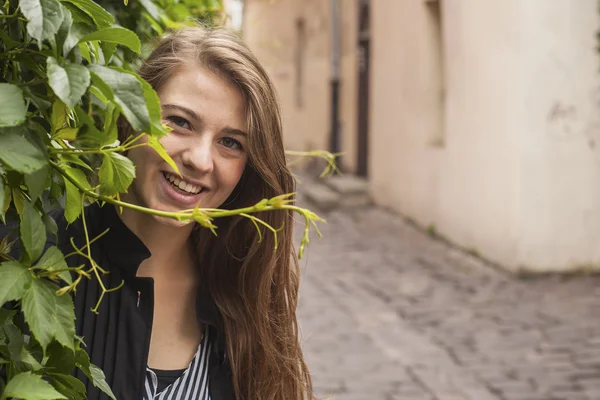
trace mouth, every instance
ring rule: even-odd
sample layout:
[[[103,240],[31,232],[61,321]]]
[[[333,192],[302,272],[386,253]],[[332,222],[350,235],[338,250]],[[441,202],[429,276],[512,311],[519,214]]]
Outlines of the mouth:
[[[163,176],[172,187],[179,192],[183,194],[190,195],[197,195],[209,189],[199,185],[195,185],[184,180],[180,178],[176,175],[166,172],[162,172]]]

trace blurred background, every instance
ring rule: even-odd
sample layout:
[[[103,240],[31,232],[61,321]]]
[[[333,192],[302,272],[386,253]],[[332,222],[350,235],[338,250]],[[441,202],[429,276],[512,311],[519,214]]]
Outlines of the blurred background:
[[[327,219],[322,239],[313,238],[305,258],[299,311],[305,350],[318,396],[336,399],[540,400],[600,400],[600,280],[596,273],[600,268],[600,64],[598,50],[599,4],[594,0],[230,0],[225,2],[229,23],[240,32],[273,78],[282,103],[286,148],[299,151],[324,150],[342,154],[338,162],[343,175],[316,179],[323,165],[311,160],[299,168],[301,202]]]

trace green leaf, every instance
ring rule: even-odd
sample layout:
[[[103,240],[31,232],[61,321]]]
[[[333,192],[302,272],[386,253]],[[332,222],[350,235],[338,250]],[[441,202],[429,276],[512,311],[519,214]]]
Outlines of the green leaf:
[[[52,217],[47,214],[43,216],[43,221],[47,231],[53,235],[57,235],[58,231],[58,227],[55,221]]]
[[[92,379],[92,383],[110,397],[111,399],[116,400],[116,399],[109,385],[107,384],[105,376],[102,370],[96,366],[91,363],[89,367],[91,373]]]
[[[24,349],[25,340],[24,342],[23,332],[12,323],[4,324],[2,328],[4,330],[6,338],[8,341],[7,345],[8,349],[9,356],[11,361],[18,362],[22,361],[22,353]]]
[[[25,199],[21,190],[17,188],[13,188],[12,191],[12,196],[14,205],[17,212],[21,219],[23,218],[24,212],[24,205]]]
[[[111,152],[105,155],[99,171],[100,187],[100,194],[110,196],[120,193],[126,192],[128,188],[135,176],[135,167],[131,160],[126,157],[114,152]]]
[[[16,129],[5,129],[0,132],[0,159],[11,168],[22,173],[31,173],[47,165],[44,155],[39,148],[35,146],[19,134]]]
[[[54,322],[54,328],[53,328],[55,339],[65,347],[74,351],[74,343],[75,333],[74,320],[75,322],[74,306],[72,298],[70,294],[66,293],[55,297],[56,303],[56,312]],[[48,282],[44,282],[44,283],[52,286],[54,290],[58,290],[57,286]]]
[[[22,298],[31,285],[34,279],[32,274],[26,267],[15,261],[8,261],[0,264],[0,275],[3,277],[0,280],[0,305],[2,305],[9,301],[18,300]]]
[[[93,31],[92,25],[81,23],[73,23],[65,40],[62,48],[65,59],[72,49],[78,44],[80,39],[87,34]]]
[[[144,96],[150,117],[151,125],[150,129],[149,134],[158,138],[165,136],[168,132],[162,127],[162,116],[159,96],[158,96],[156,92],[148,82],[138,76],[138,80],[143,88]]]
[[[105,105],[109,103],[109,101],[108,99],[102,91],[97,87],[93,85],[89,88],[90,93],[91,93],[99,99]]]
[[[42,257],[38,262],[35,267],[41,269],[49,271],[65,270],[59,273],[58,274],[59,277],[68,284],[72,284],[72,277],[70,273],[66,270],[68,266],[61,251],[57,247],[53,246],[48,248]]]
[[[25,182],[28,188],[28,192],[31,199],[33,201],[37,200],[43,192],[46,187],[48,186],[49,182],[50,172],[47,164],[38,170],[32,173],[25,175]]]
[[[149,132],[151,128],[150,117],[146,103],[143,88],[136,76],[123,70],[95,65],[90,65],[89,67],[92,73],[92,82],[102,90],[107,87],[111,89],[114,100],[120,108],[121,111],[136,131],[141,132]]]
[[[55,138],[59,139],[63,139],[68,141],[72,141],[76,139],[79,131],[79,128],[64,128],[57,132]]]
[[[0,127],[6,127],[20,125],[25,121],[26,113],[26,108],[22,90],[16,85],[5,83],[0,83]]]
[[[37,260],[40,256],[44,248],[46,241],[46,230],[40,215],[37,210],[33,207],[29,201],[24,201],[24,212],[20,227],[20,238],[27,253],[32,261]]]
[[[48,347],[46,353],[48,357],[44,367],[55,373],[70,374],[75,366],[76,360],[76,352],[66,348],[61,345],[56,341],[53,341]]]
[[[81,381],[74,377],[66,374],[53,374],[49,374],[51,382],[55,388],[59,390],[62,394],[66,395],[69,399],[78,400],[84,400],[86,392],[86,387]]]
[[[21,361],[26,364],[34,371],[38,371],[43,368],[42,367],[42,366],[39,362],[27,349],[23,348],[21,350],[20,358],[21,356]]]
[[[57,99],[52,105],[51,121],[52,129],[53,133],[62,129],[67,126],[67,109],[64,103]]]
[[[102,144],[103,146],[108,145],[115,143],[118,139],[118,128],[117,124],[120,113],[117,107],[115,107],[113,103],[108,103],[105,113],[105,121],[104,125],[103,132],[106,136]]]
[[[54,335],[52,329],[54,324],[53,317],[56,313],[56,299],[55,291],[46,285],[46,281],[36,278],[32,280],[31,285],[25,294],[22,300],[22,310],[24,315],[25,321],[29,324],[31,331],[44,350],[50,343]]]
[[[105,61],[105,65],[108,65],[111,60],[111,59],[117,48],[117,44],[104,41],[100,43],[100,46],[104,55]]]
[[[139,2],[148,13],[154,20],[159,21],[160,19],[160,13],[165,11],[159,10],[159,9],[155,3],[150,0],[139,0]]]
[[[70,3],[72,4],[92,18],[96,25],[100,28],[109,27],[115,22],[113,16],[100,6],[91,0],[61,0],[62,3]]]
[[[10,192],[10,189],[5,189],[4,179],[0,176],[0,216],[2,216],[3,221],[4,219],[5,208],[6,198],[6,192]]]
[[[63,19],[55,38],[56,42],[56,48],[63,49],[63,55],[65,58],[68,54],[68,51],[64,53],[64,44],[68,37],[70,33],[71,28],[73,24],[73,20],[72,15],[68,8],[62,6]]]
[[[22,301],[22,307],[25,320],[28,324],[33,334],[44,350],[45,350],[55,335],[56,303],[57,296],[49,283],[35,278],[29,289],[25,294]]]
[[[181,174],[176,164],[167,152],[162,144],[157,138],[152,136],[148,136],[148,145],[154,149],[161,157],[165,161],[171,166],[176,173],[181,176]]]
[[[131,30],[120,27],[108,27],[86,35],[80,39],[80,42],[85,42],[97,40],[116,44],[126,46],[137,54],[139,54],[141,50],[141,43],[138,36]]]
[[[2,393],[3,398],[17,398],[31,400],[66,399],[68,398],[56,391],[52,385],[44,381],[41,376],[32,374],[31,372],[24,372],[16,375],[7,383],[3,395]]]
[[[94,121],[80,106],[76,106],[75,111],[78,123],[81,127],[78,133],[78,139],[84,143],[88,143],[92,146],[99,145],[102,141],[103,135],[96,127]]]
[[[73,108],[85,93],[90,84],[90,74],[88,69],[81,65],[75,64],[67,64],[62,68],[53,57],[48,57],[47,62],[48,80],[49,84],[55,93],[69,108]]]
[[[20,0],[19,2],[22,13],[29,21],[27,25],[27,31],[31,37],[37,39],[40,49],[43,40],[49,39],[53,39],[61,26],[63,19],[63,9],[60,3],[55,0]]]
[[[77,219],[81,213],[82,209],[82,195],[78,188],[66,178],[64,180],[66,188],[65,217],[68,223],[71,223]],[[86,189],[90,190],[91,188],[83,171],[78,169],[65,166],[63,167],[64,171],[80,185]]]
[[[91,363],[90,362],[89,356],[85,350],[79,347],[76,350],[76,358],[75,363],[78,368],[89,378],[87,379],[93,380],[90,368]]]

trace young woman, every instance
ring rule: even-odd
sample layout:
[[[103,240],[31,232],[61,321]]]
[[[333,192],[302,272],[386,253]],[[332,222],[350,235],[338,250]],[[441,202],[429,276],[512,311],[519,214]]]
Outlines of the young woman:
[[[273,227],[281,228],[276,251],[273,236],[265,232],[261,243],[254,224],[241,216],[216,220],[218,237],[198,226],[124,209],[120,214],[113,206],[94,204],[86,208],[85,219],[90,238],[109,231],[92,245],[92,257],[107,271],[105,287],[115,287],[124,279],[124,287],[105,296],[97,315],[90,312],[101,291],[95,279],[82,281],[75,296],[77,335],[82,335],[92,362],[103,369],[117,400],[163,399],[264,400],[312,399],[310,378],[299,344],[296,313],[299,273],[292,243],[293,216],[287,211],[265,212],[259,216]],[[122,199],[140,206],[173,211],[194,208],[237,208],[254,204],[263,199],[294,191],[294,181],[286,165],[279,110],[272,84],[260,64],[238,37],[222,29],[187,28],[173,33],[161,42],[140,69],[140,73],[154,88],[160,97],[164,121],[173,131],[161,141],[181,172],[181,177],[148,146],[132,149],[127,155],[136,165],[136,179]],[[56,244],[66,253],[71,252],[70,236],[82,247],[84,231],[81,219],[68,226],[62,217],[57,217],[60,233]],[[107,398],[78,371],[78,377],[86,382],[89,398]],[[120,140],[136,133],[124,125],[120,127]],[[74,256],[67,260],[70,265],[79,265],[87,260]]]

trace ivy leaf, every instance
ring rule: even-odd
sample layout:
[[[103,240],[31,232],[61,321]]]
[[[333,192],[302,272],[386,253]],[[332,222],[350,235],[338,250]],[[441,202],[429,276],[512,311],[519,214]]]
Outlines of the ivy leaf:
[[[57,99],[52,105],[51,119],[52,131],[53,133],[59,131],[67,126],[67,109],[64,103]]]
[[[161,157],[165,161],[169,164],[177,174],[181,176],[181,174],[175,162],[170,156],[160,141],[156,137],[152,136],[148,136],[148,145],[154,149]]]
[[[65,214],[66,219],[69,224],[76,220],[82,212],[82,195],[78,188],[66,178],[64,180],[66,189]],[[86,189],[90,190],[91,188],[84,173],[81,170],[69,167],[63,167],[64,171],[80,185]]]
[[[22,307],[25,320],[28,324],[33,334],[44,350],[50,343],[54,335],[56,308],[56,301],[57,297],[54,290],[48,285],[49,283],[38,279],[34,279],[29,289],[25,294],[22,301]]]
[[[66,395],[69,399],[78,400],[82,400],[85,398],[86,390],[85,385],[81,381],[74,377],[66,374],[58,374],[53,373],[49,374],[50,380],[56,389],[58,389],[62,394]]]
[[[47,214],[43,216],[43,221],[47,231],[53,235],[57,235],[58,231],[58,227],[55,220],[50,216]]]
[[[24,204],[23,217],[19,228],[20,232],[20,237],[24,247],[31,260],[34,261],[38,259],[42,253],[47,239],[46,230],[40,215],[37,210],[33,207],[29,201],[25,201]]]
[[[75,64],[67,64],[62,68],[53,57],[48,57],[47,62],[48,82],[55,93],[69,108],[73,108],[85,93],[90,84],[90,74],[88,69],[81,65]]]
[[[107,104],[107,107],[105,111],[105,120],[103,130],[103,132],[106,136],[103,141],[102,145],[110,145],[114,143],[118,140],[118,128],[117,124],[120,113],[117,107],[116,108],[112,102]]]
[[[73,23],[63,44],[62,49],[65,59],[72,49],[78,44],[80,39],[87,34],[93,31],[93,25],[84,24],[84,23],[77,22]]]
[[[159,96],[149,83],[140,77],[137,78],[143,88],[144,96],[149,114],[151,123],[149,134],[158,138],[165,136],[168,132],[162,127],[162,116]]]
[[[31,199],[33,201],[37,200],[43,192],[48,185],[49,181],[50,173],[48,165],[44,165],[43,167],[36,171],[32,173],[25,175],[25,182],[28,188],[28,192]]]
[[[0,264],[0,275],[3,277],[0,280],[0,305],[2,305],[9,301],[18,300],[23,297],[31,285],[34,279],[32,274],[26,267],[15,261],[8,261]]]
[[[5,83],[0,83],[0,127],[6,127],[20,125],[25,121],[26,113],[26,108],[22,90],[16,85]]]
[[[91,373],[92,383],[110,397],[111,399],[116,400],[116,399],[109,385],[107,384],[105,376],[102,370],[96,366],[90,363],[89,369]]]
[[[24,196],[19,188],[13,188],[12,191],[12,196],[14,205],[17,212],[20,218],[22,219],[24,214],[24,204],[25,200]]]
[[[73,301],[70,295],[66,294],[59,296],[55,295],[58,287],[52,283],[38,279],[35,279],[23,298],[22,303],[22,307],[25,319],[29,326],[33,334],[45,351],[53,338],[56,338],[57,342],[74,352],[74,342],[75,334],[74,321],[75,319]]]
[[[22,362],[26,364],[34,371],[38,371],[42,369],[43,367],[38,361],[27,349],[23,348],[22,347],[20,357]]]
[[[6,200],[6,191],[11,191],[5,189],[4,179],[0,176],[0,215],[4,221],[5,206]]]
[[[41,49],[42,41],[48,39],[53,39],[55,35],[58,31],[63,21],[63,9],[60,3],[56,0],[19,0],[20,7],[23,14],[29,21],[27,25],[27,31],[31,37],[36,38]]]
[[[139,54],[141,50],[141,43],[138,36],[132,31],[128,29],[120,27],[109,27],[97,31],[84,36],[78,41],[81,43],[95,40],[122,45],[127,47],[137,54]]]
[[[33,374],[30,372],[24,372],[16,375],[7,383],[3,394],[2,393],[3,398],[17,398],[31,400],[66,399],[68,398],[56,391],[52,385],[44,381],[41,376]]]
[[[135,167],[132,161],[126,157],[114,152],[111,152],[105,155],[99,171],[100,186],[99,190],[100,194],[110,196],[120,193],[126,192],[128,188],[135,176]]]
[[[89,378],[87,379],[93,380],[90,368],[91,363],[90,362],[89,356],[85,350],[77,346],[75,357],[75,365]]]
[[[20,329],[16,327],[13,323],[4,324],[2,328],[5,334],[5,336],[8,342],[7,344],[8,352],[10,359],[15,362],[20,362],[23,360],[22,353],[24,349],[23,347],[25,343],[24,340],[23,334]]]
[[[53,247],[48,248],[42,257],[38,262],[35,267],[43,270],[50,271],[63,270],[68,268],[68,266],[61,251],[55,246],[51,246]],[[72,277],[69,271],[63,271],[58,273],[58,276],[69,285],[72,284]]]
[[[116,68],[112,68],[95,65],[88,66],[92,74],[92,82],[102,90],[106,97],[110,99],[112,97],[134,129],[139,132],[149,132],[151,128],[150,115],[146,103],[144,93],[142,86],[136,77],[132,74]],[[108,96],[105,92],[106,88],[110,88],[112,92],[112,96]]]
[[[20,135],[16,129],[5,129],[0,132],[0,139],[2,144],[0,147],[0,159],[11,168],[17,171],[25,174],[34,172],[47,164],[44,155],[39,148],[35,146],[26,139]]]
[[[114,17],[103,8],[91,0],[61,0],[62,3],[70,3],[86,14],[91,17],[95,24],[100,28],[108,27],[115,23]]]
[[[54,335],[57,341],[67,348],[74,351],[75,326],[74,325],[75,318],[73,301],[70,294],[63,294],[59,296],[55,296],[56,304],[56,312],[54,320]],[[57,286],[48,282],[43,282],[48,285],[51,285],[53,291],[59,290]]]

